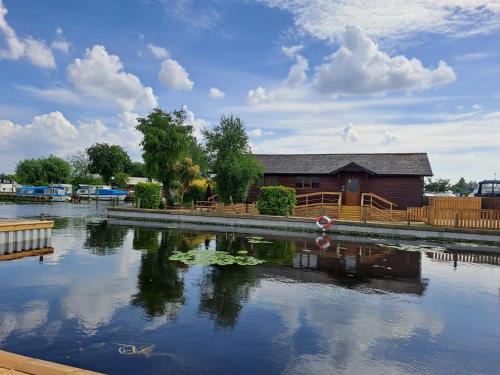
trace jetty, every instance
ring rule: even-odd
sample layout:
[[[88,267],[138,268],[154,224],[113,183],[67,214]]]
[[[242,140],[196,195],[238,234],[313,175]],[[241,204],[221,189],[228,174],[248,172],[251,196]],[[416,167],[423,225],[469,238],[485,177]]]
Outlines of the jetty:
[[[0,218],[0,260],[9,260],[27,256],[33,256],[42,255],[53,252],[51,245],[51,241],[52,229],[54,225],[54,221],[50,220],[43,220],[43,216],[40,220],[14,219],[4,219]]]
[[[23,356],[6,352],[0,350],[0,375],[27,375],[40,374],[63,375],[102,375],[102,374],[77,368],[46,361]]]

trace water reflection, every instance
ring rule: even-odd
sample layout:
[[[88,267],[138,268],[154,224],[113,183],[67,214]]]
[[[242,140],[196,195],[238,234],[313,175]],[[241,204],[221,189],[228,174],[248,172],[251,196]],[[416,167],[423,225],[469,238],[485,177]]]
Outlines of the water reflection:
[[[123,245],[125,236],[129,230],[125,227],[109,225],[105,220],[97,223],[93,222],[86,225],[86,237],[84,247],[88,249],[91,254],[100,255],[105,255],[114,253]]]
[[[182,265],[176,262],[169,261],[168,258],[174,251],[179,251],[186,250],[185,239],[181,233],[172,231],[164,231],[160,232],[141,229],[135,229],[134,233],[133,248],[139,250],[145,250],[141,256],[140,269],[139,269],[137,285],[138,292],[132,297],[132,304],[143,308],[148,317],[157,317],[162,316],[168,319],[174,319],[177,315],[180,308],[184,303],[184,284],[181,273]]]

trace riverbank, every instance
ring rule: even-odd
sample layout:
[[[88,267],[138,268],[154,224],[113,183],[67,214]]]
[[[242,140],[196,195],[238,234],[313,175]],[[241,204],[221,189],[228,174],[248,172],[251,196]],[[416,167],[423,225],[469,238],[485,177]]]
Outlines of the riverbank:
[[[317,227],[313,218],[283,217],[256,215],[233,215],[205,212],[189,212],[177,210],[157,210],[117,207],[109,207],[108,212],[108,217],[126,220],[140,220],[158,222],[176,222],[236,227],[270,229],[286,231],[316,232],[322,233]],[[500,244],[500,231],[492,230],[479,230],[448,228],[439,228],[422,225],[409,225],[389,223],[334,221],[333,225],[327,229],[325,233],[380,238],[406,239],[436,241],[460,241],[489,243]]]

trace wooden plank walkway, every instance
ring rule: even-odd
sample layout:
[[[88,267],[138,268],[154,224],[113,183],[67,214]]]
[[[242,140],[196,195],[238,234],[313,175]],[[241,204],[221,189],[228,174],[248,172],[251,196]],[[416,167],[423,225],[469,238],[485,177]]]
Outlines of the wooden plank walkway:
[[[95,372],[84,370],[77,368],[36,359],[2,351],[0,349],[0,375],[81,375],[103,375],[103,374]]]

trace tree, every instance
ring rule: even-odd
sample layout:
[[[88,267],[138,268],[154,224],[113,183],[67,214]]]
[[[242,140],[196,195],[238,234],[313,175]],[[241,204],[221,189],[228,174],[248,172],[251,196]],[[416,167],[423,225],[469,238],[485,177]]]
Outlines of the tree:
[[[208,170],[208,166],[207,153],[205,149],[202,144],[198,143],[195,138],[193,138],[188,151],[188,154],[194,164],[198,165],[200,169],[200,175],[205,178],[209,178]]]
[[[71,179],[72,168],[70,163],[58,157],[52,155],[44,159],[40,159],[45,176],[45,180],[50,184],[59,183],[69,183]]]
[[[448,179],[443,178],[439,178],[436,180],[434,180],[430,177],[426,179],[425,186],[425,191],[434,193],[445,192],[451,189],[450,180]]]
[[[27,184],[41,185],[44,184],[67,183],[70,181],[72,168],[70,163],[58,157],[52,155],[46,158],[30,159],[26,159],[19,162],[16,167],[16,174],[21,182]]]
[[[45,177],[42,165],[39,159],[26,159],[19,162],[16,167],[16,174],[19,180],[18,182],[24,184],[31,184],[38,185],[46,183]]]
[[[97,173],[101,175],[106,183],[110,183],[112,177],[117,173],[125,170],[131,162],[129,157],[125,150],[121,146],[115,145],[111,145],[104,143],[97,143],[86,150],[89,160],[89,171],[92,173]]]
[[[115,186],[120,187],[118,188],[124,189],[128,188],[128,180],[130,176],[127,173],[123,172],[119,172],[114,176],[114,180],[113,181]]]
[[[144,163],[140,162],[131,162],[124,171],[130,176],[137,177],[145,177],[145,167]]]
[[[208,160],[211,172],[215,174],[215,181],[217,185],[217,191],[220,200],[227,203],[232,199],[235,203],[245,201],[251,188],[263,173],[264,168],[260,162],[258,162],[251,152],[248,137],[245,130],[244,124],[240,118],[231,116],[228,117],[222,116],[220,124],[212,130],[204,130],[203,133],[207,141],[206,146],[208,154]]]
[[[190,146],[193,138],[192,133],[192,126],[186,125],[185,122],[186,115],[183,110],[166,112],[159,108],[155,108],[146,118],[138,118],[137,130],[143,134],[143,139],[141,144],[147,177],[156,179],[162,183],[165,197],[167,201],[171,201],[170,189],[172,188],[175,181],[176,174],[174,166],[177,162],[187,155]]]
[[[178,180],[180,183],[180,205],[182,206],[184,202],[184,193],[189,189],[190,183],[200,175],[200,169],[199,165],[193,164],[192,159],[186,158],[181,161],[177,162],[174,167],[177,175]]]

